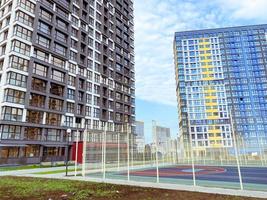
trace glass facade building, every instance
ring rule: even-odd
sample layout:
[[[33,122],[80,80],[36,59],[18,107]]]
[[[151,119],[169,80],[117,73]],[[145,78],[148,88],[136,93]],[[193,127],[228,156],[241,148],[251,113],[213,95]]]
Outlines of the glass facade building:
[[[175,67],[177,88],[176,88],[179,112],[179,122],[180,134],[183,144],[190,144],[199,154],[217,151],[233,147],[233,142],[235,138],[238,145],[243,147],[247,154],[256,154],[266,150],[267,142],[267,50],[267,25],[255,25],[253,26],[247,26],[191,31],[179,32],[175,33],[174,46]]]

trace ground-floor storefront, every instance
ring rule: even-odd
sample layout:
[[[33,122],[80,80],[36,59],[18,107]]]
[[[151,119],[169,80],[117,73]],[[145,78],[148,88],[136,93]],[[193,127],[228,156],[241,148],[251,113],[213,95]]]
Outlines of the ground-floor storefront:
[[[50,145],[22,144],[0,144],[0,165],[17,165],[34,164],[38,164],[44,162],[54,162],[65,161],[66,159],[67,153],[67,148],[69,152],[70,152],[70,148],[66,146],[58,145]]]

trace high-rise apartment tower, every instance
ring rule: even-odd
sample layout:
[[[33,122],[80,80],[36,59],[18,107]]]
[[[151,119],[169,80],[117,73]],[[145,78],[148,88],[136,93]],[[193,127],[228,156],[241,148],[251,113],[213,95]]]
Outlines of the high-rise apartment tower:
[[[235,138],[238,144],[242,143],[241,148],[251,152],[257,152],[267,144],[267,55],[266,51],[267,47],[267,25],[256,25],[252,26],[246,26],[203,30],[179,32],[175,33],[174,44],[174,50],[178,105],[180,134],[184,144],[192,144],[193,148],[201,152],[213,149],[228,148],[233,147],[233,142]]]
[[[133,0],[1,0],[0,5],[0,74],[1,78],[0,87],[0,126],[0,164],[29,163],[38,163],[43,161],[60,160],[65,159],[67,145],[76,138],[76,132],[82,140],[82,132],[86,129],[100,134],[105,126],[110,131],[121,131],[130,124],[134,130],[135,112],[134,65]],[[67,129],[71,129],[71,135],[67,134]]]

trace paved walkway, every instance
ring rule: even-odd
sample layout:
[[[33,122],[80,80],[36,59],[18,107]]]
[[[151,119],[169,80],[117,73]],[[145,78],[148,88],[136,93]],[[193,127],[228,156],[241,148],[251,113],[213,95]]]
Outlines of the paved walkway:
[[[48,172],[60,170],[64,170],[65,168],[65,166],[61,166],[63,167],[53,167],[43,168],[27,169],[20,170],[4,171],[0,171],[0,176],[12,176],[27,175],[35,173],[46,172]],[[69,166],[68,169],[74,169],[74,166]]]

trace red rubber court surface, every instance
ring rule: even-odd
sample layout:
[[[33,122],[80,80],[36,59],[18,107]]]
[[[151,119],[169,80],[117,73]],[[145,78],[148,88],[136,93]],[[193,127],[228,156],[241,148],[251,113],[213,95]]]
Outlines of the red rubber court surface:
[[[193,172],[192,167],[190,166],[175,166],[177,167],[167,168],[160,168],[159,171],[159,175],[165,177],[174,177],[178,175],[179,176],[192,176]],[[198,175],[203,175],[212,174],[223,173],[227,170],[225,168],[217,167],[201,166],[199,166],[195,168],[195,174]],[[133,171],[132,170],[131,175],[144,176],[156,176],[157,171],[154,169],[147,169],[149,170]]]
[[[233,166],[195,166],[195,174],[197,180],[218,181],[223,182],[239,182],[239,176],[237,167]],[[267,186],[267,167],[241,167],[242,180],[244,184],[245,183],[262,184]],[[188,180],[193,178],[193,171],[191,165],[181,165],[183,166],[163,167],[159,167],[159,178],[184,179],[188,179]],[[157,169],[154,167],[150,169],[131,170],[130,173],[131,176],[142,177],[157,177]],[[123,173],[117,175],[125,175],[128,173],[124,171]]]

